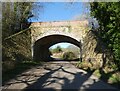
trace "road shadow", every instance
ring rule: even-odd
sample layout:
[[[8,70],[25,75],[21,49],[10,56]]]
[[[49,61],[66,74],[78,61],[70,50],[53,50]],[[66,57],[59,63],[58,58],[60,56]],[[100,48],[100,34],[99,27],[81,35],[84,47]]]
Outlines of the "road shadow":
[[[103,82],[99,80],[97,80],[93,78],[92,79],[90,78],[94,71],[88,74],[86,74],[82,72],[78,72],[74,73],[71,71],[69,71],[65,70],[63,66],[61,66],[58,68],[53,70],[49,68],[45,67],[47,68],[44,69],[50,71],[48,72],[39,78],[32,84],[28,85],[23,91],[35,90],[48,91],[54,91],[58,90],[63,91],[69,90],[70,91],[81,91],[79,90],[83,89],[83,91],[92,91],[94,90],[101,91],[101,89],[106,91],[117,91],[117,90],[104,83],[105,84],[102,84]],[[74,76],[72,80],[67,77],[51,76],[56,72],[58,71],[61,71],[67,74]],[[57,89],[57,85],[54,85],[54,86],[51,84],[58,84],[62,87],[58,88]],[[64,83],[60,83],[60,80],[64,81],[62,82]],[[91,80],[88,82],[87,84],[87,80]],[[51,87],[50,86],[50,85],[53,86],[53,88]],[[53,80],[48,80],[48,79],[52,79]],[[63,75],[65,74],[60,74]]]

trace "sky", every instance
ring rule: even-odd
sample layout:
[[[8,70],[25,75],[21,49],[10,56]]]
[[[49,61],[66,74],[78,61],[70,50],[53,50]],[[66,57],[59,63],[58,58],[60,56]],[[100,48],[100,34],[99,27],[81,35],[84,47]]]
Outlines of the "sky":
[[[74,20],[80,16],[85,14],[87,11],[87,10],[84,3],[83,2],[71,3],[73,4],[66,2],[50,2],[52,3],[48,2],[39,2],[41,3],[36,3],[34,4],[32,12],[35,16],[28,21],[33,22],[41,22],[56,21],[65,21]],[[58,46],[58,45],[62,47],[62,48],[66,48],[71,44],[67,43],[59,43],[59,44],[52,46],[54,48]]]
[[[81,15],[81,14],[85,13],[86,10],[83,2],[79,2],[73,3],[72,4],[67,2],[50,2],[52,3],[48,2],[43,2],[39,3],[35,3],[33,7],[34,7],[32,12],[34,12],[32,13],[36,16],[30,19],[31,22],[39,22],[43,21],[41,22],[54,21],[59,21],[72,20],[77,16]],[[36,10],[36,7],[40,7],[38,8]]]
[[[62,42],[64,43],[58,43],[50,47],[50,49],[53,49],[57,47],[58,46],[60,46],[62,48],[66,48],[70,45],[74,45],[70,43]]]

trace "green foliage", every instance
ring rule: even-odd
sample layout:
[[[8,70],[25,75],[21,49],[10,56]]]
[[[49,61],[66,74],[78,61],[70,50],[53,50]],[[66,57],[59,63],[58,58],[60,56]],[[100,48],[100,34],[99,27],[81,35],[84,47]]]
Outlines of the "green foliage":
[[[63,59],[66,60],[72,60],[76,58],[75,54],[72,52],[65,52],[63,55]]]
[[[2,9],[3,7],[2,12],[2,31],[3,35],[2,33],[3,37],[2,35],[3,38],[7,37],[28,27],[29,25],[28,20],[31,16],[32,17],[31,9],[32,5],[32,3],[28,2],[5,2],[3,3],[2,4]]]
[[[113,74],[109,79],[112,83],[119,83],[120,85],[120,77],[118,72],[117,74]]]
[[[108,47],[110,48],[114,55],[114,59],[116,64],[119,69],[120,69],[120,12],[119,5],[120,7],[120,2],[92,2],[94,3],[90,3],[91,11],[91,15],[95,17],[97,19],[100,26],[98,30],[99,32],[99,34],[102,38],[105,43],[107,43]]]

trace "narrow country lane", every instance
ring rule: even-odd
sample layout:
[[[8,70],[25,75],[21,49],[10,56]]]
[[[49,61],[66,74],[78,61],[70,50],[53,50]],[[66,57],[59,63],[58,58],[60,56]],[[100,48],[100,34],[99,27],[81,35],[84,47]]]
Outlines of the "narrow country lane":
[[[30,69],[23,73],[19,75],[15,78],[10,81],[4,86],[3,85],[3,89],[19,89],[23,90],[34,89],[44,89],[50,91],[50,90],[55,91],[56,89],[60,89],[61,91],[65,89],[71,89],[79,91],[82,89],[99,89],[95,91],[98,91],[100,89],[105,89],[109,91],[118,91],[115,88],[107,84],[100,80],[96,77],[91,74],[89,74],[85,71],[77,68],[69,62],[65,62],[61,61],[63,62],[53,62],[49,63],[49,62],[46,63],[42,66],[35,67],[31,69]]]

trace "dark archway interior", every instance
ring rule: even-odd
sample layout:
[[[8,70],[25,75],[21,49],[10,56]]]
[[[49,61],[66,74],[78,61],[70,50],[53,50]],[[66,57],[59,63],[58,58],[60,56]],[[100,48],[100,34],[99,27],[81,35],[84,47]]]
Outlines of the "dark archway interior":
[[[33,47],[33,59],[36,61],[46,61],[53,60],[52,58],[51,60],[50,54],[49,47],[55,44],[62,42],[67,42],[73,44],[77,46],[81,49],[81,43],[75,39],[72,38],[68,36],[60,35],[48,35],[50,36],[46,36],[36,41]]]

